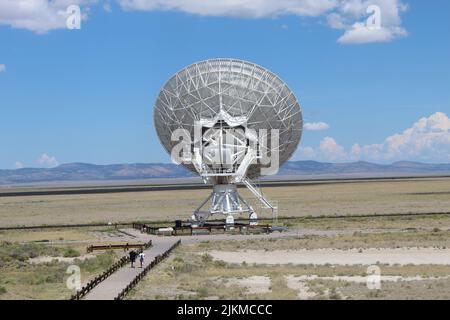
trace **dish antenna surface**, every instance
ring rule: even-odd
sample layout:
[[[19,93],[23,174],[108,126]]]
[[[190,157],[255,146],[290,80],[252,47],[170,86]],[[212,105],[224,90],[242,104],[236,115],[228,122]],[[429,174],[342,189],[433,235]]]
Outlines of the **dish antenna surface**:
[[[193,212],[192,219],[193,224],[203,224],[208,217],[215,214],[226,215],[226,224],[233,224],[235,215],[245,213],[249,215],[251,225],[257,223],[257,216],[251,205],[238,193],[236,185],[242,183],[267,207],[276,210],[275,206],[265,198],[251,180],[263,175],[275,174],[280,166],[292,156],[301,139],[303,119],[300,106],[294,94],[282,80],[270,71],[253,63],[235,59],[212,59],[195,63],[181,70],[168,80],[159,93],[154,109],[154,119],[156,131],[163,146],[172,157],[173,161],[200,175],[205,183],[213,185],[213,193]]]

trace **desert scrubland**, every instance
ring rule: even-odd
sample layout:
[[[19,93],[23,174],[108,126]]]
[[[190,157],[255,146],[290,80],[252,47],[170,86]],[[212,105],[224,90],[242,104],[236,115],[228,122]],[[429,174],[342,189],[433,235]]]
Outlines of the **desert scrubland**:
[[[289,228],[289,232],[273,233],[267,238],[205,235],[182,237],[182,245],[146,276],[127,298],[132,299],[395,299],[450,299],[450,178],[445,178],[318,184],[284,187],[262,188],[268,198],[278,201],[279,217],[275,224]],[[75,264],[80,267],[83,283],[101,273],[125,253],[119,250],[86,254],[86,246],[93,244],[123,243],[141,240],[131,236],[129,228],[97,227],[0,231],[0,299],[67,299],[74,292],[66,286],[68,266]],[[177,218],[186,219],[199,202],[208,195],[208,190],[181,190],[175,191],[133,192],[102,194],[31,196],[0,197],[0,226],[85,223],[94,222],[169,221]],[[377,289],[367,287],[368,268],[376,266],[380,272],[381,286]],[[247,198],[251,198],[246,190],[241,190]],[[271,213],[262,212],[267,218]]]
[[[426,179],[417,179],[382,181],[305,184],[300,186],[276,187],[262,187],[264,195],[277,202],[279,217],[293,216],[352,215],[417,213],[443,213],[450,212],[450,178],[430,178]],[[0,197],[0,226],[85,223],[96,222],[128,222],[142,220],[154,221],[159,220],[187,219],[196,207],[209,193],[209,189],[197,190],[180,190],[91,194]],[[260,207],[247,189],[241,189],[242,194],[253,203],[255,208]],[[270,212],[261,211],[260,216],[271,217]]]

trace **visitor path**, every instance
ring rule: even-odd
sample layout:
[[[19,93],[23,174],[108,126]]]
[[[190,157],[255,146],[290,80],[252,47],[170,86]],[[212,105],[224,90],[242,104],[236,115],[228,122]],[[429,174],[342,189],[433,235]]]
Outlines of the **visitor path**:
[[[143,271],[143,269],[153,261],[156,256],[162,254],[166,251],[179,240],[179,237],[158,237],[142,234],[139,232],[133,232],[136,236],[137,239],[142,240],[142,242],[148,242],[151,238],[152,242],[152,246],[144,251],[145,255],[145,261],[141,269],[138,258],[133,269],[130,264],[129,264],[118,270],[95,287],[84,297],[84,300],[114,300],[119,294],[137,275]],[[127,230],[128,233],[133,231]]]
[[[128,264],[118,270],[91,290],[83,299],[88,300],[112,300],[119,295],[120,292],[148,265],[153,261],[155,257],[164,253],[181,238],[182,244],[194,244],[203,241],[212,241],[235,240],[240,241],[273,238],[291,238],[301,236],[308,234],[316,234],[325,235],[336,233],[336,231],[302,230],[291,230],[287,232],[274,232],[270,234],[246,235],[236,235],[225,234],[186,236],[158,236],[141,233],[140,231],[130,228],[121,230],[136,240],[145,244],[152,239],[152,246],[144,251],[145,255],[145,263],[141,269],[137,259],[134,269]]]

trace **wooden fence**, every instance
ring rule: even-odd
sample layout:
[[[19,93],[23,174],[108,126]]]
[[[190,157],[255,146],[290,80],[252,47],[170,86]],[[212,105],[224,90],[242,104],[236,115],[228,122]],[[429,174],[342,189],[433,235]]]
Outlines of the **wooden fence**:
[[[147,274],[147,273],[159,263],[169,256],[169,255],[173,249],[174,249],[181,244],[181,240],[179,240],[174,244],[166,251],[162,254],[155,257],[153,261],[147,266],[144,269],[144,270],[137,275],[119,294],[115,299],[116,300],[122,300]]]
[[[91,291],[96,286],[107,278],[116,271],[121,268],[125,265],[131,261],[128,255],[121,258],[109,268],[101,274],[88,282],[86,285],[79,290],[73,295],[71,296],[70,300],[79,300]],[[152,241],[150,241],[144,245],[143,249],[139,250],[139,252],[148,248],[152,245]]]
[[[173,231],[169,235],[192,235],[206,232],[210,233],[210,234],[214,232],[229,233],[237,232],[241,233],[246,232],[253,233],[258,232],[271,233],[271,225],[267,224],[259,225],[253,225],[237,223],[232,226],[228,226],[224,224],[212,225],[208,225],[195,227],[189,226],[184,225],[179,227],[172,227]],[[160,232],[158,227],[154,227],[146,224],[137,223],[133,223],[133,228],[139,230],[144,233],[157,235],[160,234],[167,234],[167,232]]]
[[[0,227],[0,231],[24,230],[28,230],[49,229],[57,229],[74,228],[78,228],[101,227],[113,227],[117,229],[120,227],[126,227],[131,226],[134,224],[125,222],[121,223],[98,223],[76,224],[66,224],[44,225],[40,225],[22,226]]]
[[[88,247],[87,248],[87,252],[90,253],[94,251],[101,250],[109,250],[122,249],[126,251],[131,248],[135,248],[142,249],[145,247],[148,248],[148,242],[147,244],[143,243],[137,243],[131,244],[128,243],[124,244],[118,244],[98,245],[96,246],[92,245]]]

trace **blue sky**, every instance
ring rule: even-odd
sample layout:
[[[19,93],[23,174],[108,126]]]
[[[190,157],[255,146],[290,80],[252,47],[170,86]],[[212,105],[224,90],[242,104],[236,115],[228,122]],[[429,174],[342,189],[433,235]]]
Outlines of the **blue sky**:
[[[86,162],[98,164],[171,161],[160,145],[153,126],[152,108],[160,88],[169,77],[185,66],[199,60],[218,57],[240,58],[254,62],[274,72],[287,82],[299,100],[309,129],[304,131],[301,146],[295,156],[296,160],[345,161],[367,160],[377,162],[412,160],[431,162],[450,162],[450,45],[447,34],[450,29],[450,4],[447,0],[421,1],[406,0],[400,1],[374,0],[381,8],[381,17],[386,16],[382,32],[375,36],[357,35],[354,23],[363,22],[370,15],[364,12],[349,14],[346,8],[357,3],[367,5],[365,0],[342,0],[333,7],[333,0],[321,0],[322,7],[307,7],[304,0],[292,1],[260,1],[257,7],[255,1],[245,0],[242,8],[231,2],[220,0],[225,5],[217,6],[193,0],[177,6],[167,7],[151,0],[146,7],[138,6],[134,0],[103,1],[73,0],[80,5],[83,15],[80,30],[68,30],[62,22],[49,23],[53,8],[39,6],[47,0],[29,1],[37,7],[33,13],[22,12],[9,0],[0,0],[0,168],[55,166],[59,163]],[[71,1],[58,0],[63,9]]]

